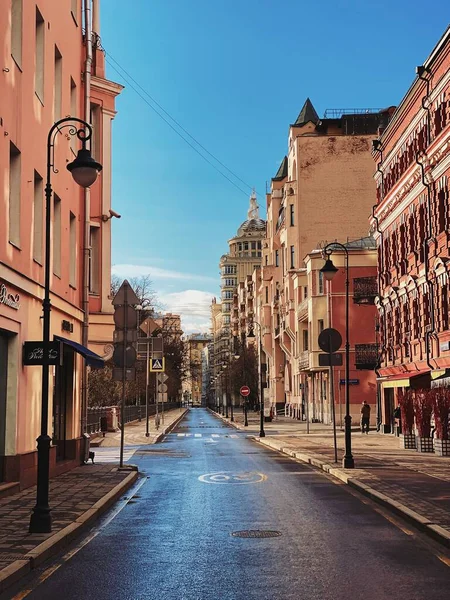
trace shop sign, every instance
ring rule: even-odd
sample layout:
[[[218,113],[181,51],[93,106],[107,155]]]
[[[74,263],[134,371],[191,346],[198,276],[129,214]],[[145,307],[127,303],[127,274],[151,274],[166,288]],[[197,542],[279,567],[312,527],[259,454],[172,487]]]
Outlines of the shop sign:
[[[349,379],[348,381],[349,385],[359,385],[359,379]],[[340,379],[339,383],[341,384],[339,385],[345,385],[346,380],[344,379]]]
[[[23,364],[29,366],[42,366],[43,362],[43,341],[26,341],[23,346]],[[61,349],[61,342],[49,342],[48,355],[48,365],[60,365]]]
[[[8,291],[8,289],[4,283],[0,283],[0,304],[3,304],[15,310],[19,310],[20,306],[20,298],[19,294],[14,294]]]

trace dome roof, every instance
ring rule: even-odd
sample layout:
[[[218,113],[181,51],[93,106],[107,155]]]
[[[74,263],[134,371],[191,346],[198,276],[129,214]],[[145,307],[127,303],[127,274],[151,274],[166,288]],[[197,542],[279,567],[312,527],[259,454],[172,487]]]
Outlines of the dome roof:
[[[242,223],[239,228],[237,232],[238,237],[243,235],[247,233],[256,232],[260,232],[265,231],[266,224],[264,220],[259,217],[259,212],[256,198],[256,194],[254,189],[250,197],[250,207],[247,214],[247,220]]]
[[[260,218],[251,218],[253,219],[248,219],[241,224],[237,232],[238,236],[240,236],[246,233],[262,231],[265,231],[266,225],[264,220]]]

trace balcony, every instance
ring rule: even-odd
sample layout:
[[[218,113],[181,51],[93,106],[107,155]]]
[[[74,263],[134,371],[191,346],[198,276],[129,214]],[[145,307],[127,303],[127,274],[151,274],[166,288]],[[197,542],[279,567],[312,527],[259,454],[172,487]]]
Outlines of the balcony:
[[[356,369],[363,370],[373,370],[376,368],[378,360],[378,349],[377,344],[371,343],[373,344],[355,344],[355,363]]]
[[[298,370],[305,370],[309,369],[309,351],[303,351],[299,353],[298,366]]]
[[[305,298],[300,304],[297,309],[297,317],[300,321],[304,321],[308,319],[308,298]]]
[[[361,305],[374,305],[375,301],[375,298],[378,294],[378,288],[377,279],[375,275],[370,277],[366,277],[353,279],[353,303]]]

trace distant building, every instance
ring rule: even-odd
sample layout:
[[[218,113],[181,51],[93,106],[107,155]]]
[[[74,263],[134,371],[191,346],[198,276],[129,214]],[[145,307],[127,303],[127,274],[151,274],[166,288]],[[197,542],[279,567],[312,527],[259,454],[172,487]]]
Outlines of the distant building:
[[[449,268],[450,263],[449,244],[450,212],[449,205],[450,146],[450,26],[424,63],[417,67],[417,75],[387,126],[374,143],[374,157],[377,167],[375,178],[377,189],[377,204],[374,212],[373,231],[378,244],[379,302],[381,332],[380,399],[381,427],[384,432],[394,432],[394,409],[398,402],[398,391],[410,388],[426,388],[437,383],[450,383]]]
[[[211,337],[207,334],[194,333],[188,336],[185,341],[186,355],[185,353],[186,367],[186,376],[183,382],[183,395],[184,399],[194,406],[202,406],[203,372],[203,351],[211,341]]]

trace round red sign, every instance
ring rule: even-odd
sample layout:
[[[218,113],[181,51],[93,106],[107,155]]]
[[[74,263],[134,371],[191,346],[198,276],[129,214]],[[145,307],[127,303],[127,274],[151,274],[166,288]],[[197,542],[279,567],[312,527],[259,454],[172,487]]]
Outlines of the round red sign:
[[[242,386],[240,389],[240,394],[244,397],[245,397],[249,396],[250,392],[250,388],[247,386]]]

